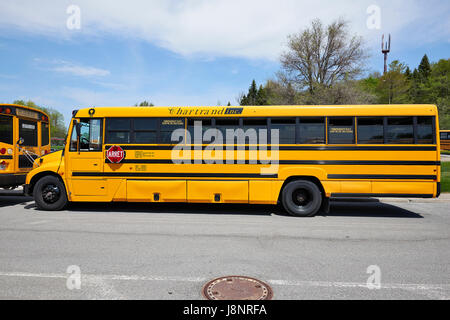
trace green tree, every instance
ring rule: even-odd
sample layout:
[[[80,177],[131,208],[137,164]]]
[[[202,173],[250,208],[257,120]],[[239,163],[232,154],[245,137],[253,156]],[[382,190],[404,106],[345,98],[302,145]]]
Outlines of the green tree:
[[[405,74],[406,65],[402,63],[397,60],[395,60],[390,63],[389,67],[389,71],[384,74],[379,80],[377,88],[377,94],[379,102],[386,104],[406,103],[410,102],[410,97],[408,93],[410,88],[409,82]]]
[[[424,81],[428,79],[431,73],[431,66],[428,58],[426,54],[425,54],[422,59],[418,67],[418,72],[420,77],[422,81]]]
[[[138,104],[136,102],[135,106],[147,107],[148,106],[154,106],[154,104],[145,100],[144,101]]]
[[[288,36],[288,50],[281,55],[282,75],[285,80],[302,89],[307,88],[312,94],[316,87],[331,86],[340,81],[346,79],[354,79],[362,73],[367,57],[364,47],[362,37],[355,35],[351,36],[348,31],[349,26],[347,21],[339,19],[326,26],[319,19],[315,19],[308,28],[299,33]]]
[[[253,80],[249,88],[247,95],[243,94],[240,98],[239,101],[240,105],[259,105],[257,104],[258,100],[258,91],[257,86],[255,80]]]

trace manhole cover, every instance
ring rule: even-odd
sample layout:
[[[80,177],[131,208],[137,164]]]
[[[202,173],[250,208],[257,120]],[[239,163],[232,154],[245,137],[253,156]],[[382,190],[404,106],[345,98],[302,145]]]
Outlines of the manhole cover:
[[[221,277],[210,281],[204,285],[202,292],[205,298],[211,300],[270,300],[273,295],[272,290],[269,285],[257,279],[243,276],[228,276],[226,277]]]

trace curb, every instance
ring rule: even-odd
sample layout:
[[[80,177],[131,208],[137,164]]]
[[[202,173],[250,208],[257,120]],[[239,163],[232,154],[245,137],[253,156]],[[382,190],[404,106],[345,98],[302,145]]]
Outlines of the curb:
[[[351,198],[353,197],[345,198],[332,198],[331,201],[336,202],[373,202],[390,203],[394,202],[403,203],[450,203],[450,193],[441,194],[439,198],[388,198],[390,197],[382,198],[371,197],[365,198]]]

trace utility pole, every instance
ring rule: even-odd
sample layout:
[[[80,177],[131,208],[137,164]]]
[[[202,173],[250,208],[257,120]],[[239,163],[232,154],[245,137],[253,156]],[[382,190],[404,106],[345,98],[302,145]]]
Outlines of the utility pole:
[[[384,55],[384,70],[383,74],[385,74],[387,71],[387,55],[390,51],[391,40],[391,36],[389,33],[388,41],[386,44],[384,41],[384,33],[382,36],[382,40],[381,44],[382,52]]]

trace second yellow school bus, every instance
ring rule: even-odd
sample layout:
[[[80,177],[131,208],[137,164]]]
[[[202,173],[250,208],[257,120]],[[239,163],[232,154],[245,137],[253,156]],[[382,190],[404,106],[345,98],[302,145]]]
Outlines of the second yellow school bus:
[[[41,110],[25,106],[13,104],[0,104],[0,188],[12,189],[25,184],[26,175],[32,168],[36,166],[35,159],[50,152],[50,132],[49,119],[48,115]]]
[[[450,150],[450,130],[440,130],[440,146],[441,150]]]
[[[433,105],[349,105],[345,106],[256,106],[234,107],[114,107],[90,108],[74,111],[65,149],[40,158],[40,166],[29,173],[26,180],[26,192],[33,195],[38,207],[45,210],[60,210],[69,202],[87,201],[104,202],[117,201],[140,202],[160,202],[282,204],[288,213],[295,216],[312,216],[322,209],[327,210],[330,197],[438,197],[440,192],[440,161],[437,108]]]

